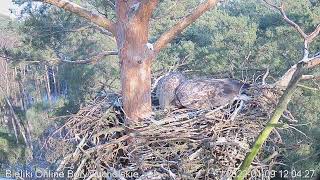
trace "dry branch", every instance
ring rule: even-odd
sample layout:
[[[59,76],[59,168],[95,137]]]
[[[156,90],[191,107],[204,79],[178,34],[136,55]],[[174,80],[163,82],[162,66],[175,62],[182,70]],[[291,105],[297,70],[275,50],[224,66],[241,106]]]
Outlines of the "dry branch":
[[[310,43],[319,35],[320,31],[320,24],[318,25],[317,26],[313,32],[309,34],[305,33],[303,29],[296,23],[290,19],[288,17],[285,12],[284,7],[282,0],[280,6],[276,6],[278,5],[272,3],[268,0],[264,0],[264,2],[275,9],[279,11],[283,18],[286,22],[297,30],[304,40],[305,38],[308,44],[309,43]]]

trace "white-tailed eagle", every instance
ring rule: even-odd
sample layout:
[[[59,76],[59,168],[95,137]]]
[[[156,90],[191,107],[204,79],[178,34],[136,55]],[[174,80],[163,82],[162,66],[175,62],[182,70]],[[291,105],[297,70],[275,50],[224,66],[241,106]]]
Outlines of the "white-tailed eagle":
[[[223,106],[231,103],[238,99],[245,100],[247,96],[245,94],[246,90],[249,88],[249,84],[244,83],[237,80],[229,79],[195,79],[187,80],[181,73],[172,73],[162,78],[159,82],[157,89],[157,95],[159,99],[160,109],[167,109],[171,106],[183,107],[193,109],[212,109],[216,107]]]
[[[193,80],[188,80],[181,83],[177,88],[175,94],[175,102],[177,106],[195,109],[210,109],[221,106],[224,106],[233,102],[238,99],[242,99],[243,100],[245,96],[244,92],[249,86],[249,85],[236,80],[230,79],[195,79]]]

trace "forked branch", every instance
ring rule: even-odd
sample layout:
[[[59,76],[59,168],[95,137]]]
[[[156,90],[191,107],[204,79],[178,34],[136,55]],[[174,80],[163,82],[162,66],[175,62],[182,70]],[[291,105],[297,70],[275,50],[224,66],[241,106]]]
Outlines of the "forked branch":
[[[320,65],[320,55],[317,55],[313,57],[309,57],[309,44],[314,41],[316,37],[320,34],[320,24],[316,26],[316,27],[313,32],[309,33],[310,34],[305,33],[303,29],[296,23],[290,19],[288,17],[285,12],[283,2],[281,1],[279,6],[270,2],[269,0],[263,0],[264,2],[273,8],[279,11],[285,21],[290,25],[295,28],[296,31],[300,34],[304,41],[304,52],[303,59],[300,61],[304,61],[306,64],[306,68],[313,68],[319,65]],[[281,78],[280,80],[275,83],[275,86],[282,88],[283,88],[287,87],[293,75],[297,68],[297,65],[293,65]]]
[[[155,42],[154,49],[157,54],[162,48],[163,48],[175,37],[180,33],[187,27],[212,7],[216,6],[219,1],[220,0],[207,0],[207,1],[201,4],[191,13],[181,20],[169,30],[160,36],[160,38]]]
[[[277,87],[282,88],[284,88],[289,85],[288,84],[293,75],[297,68],[297,66],[296,64],[292,66],[274,85]],[[309,58],[303,62],[307,63],[306,64],[306,68],[309,69],[313,68],[320,65],[320,56],[315,56],[317,57]]]
[[[303,38],[304,39],[306,40],[308,44],[310,43],[319,35],[320,31],[320,24],[318,24],[314,31],[309,34],[305,33],[301,27],[296,23],[290,19],[288,17],[285,12],[284,7],[284,3],[281,1],[280,5],[278,7],[277,5],[272,3],[268,0],[263,0],[264,2],[275,9],[279,11],[285,21],[290,25],[296,29]]]

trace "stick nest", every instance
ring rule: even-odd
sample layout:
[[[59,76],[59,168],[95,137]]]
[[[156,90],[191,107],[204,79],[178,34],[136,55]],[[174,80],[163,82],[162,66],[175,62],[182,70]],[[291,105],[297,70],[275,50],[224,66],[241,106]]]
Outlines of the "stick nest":
[[[178,109],[167,112],[156,110],[152,118],[140,122],[129,127],[124,126],[120,111],[112,105],[110,96],[96,98],[92,103],[67,120],[62,127],[58,128],[46,142],[47,151],[46,156],[48,161],[56,163],[58,171],[72,170],[75,177],[81,177],[87,179],[111,176],[117,179],[228,179],[234,177],[242,162],[259,134],[265,126],[275,106],[279,93],[272,89],[266,89],[253,90],[254,97],[246,103],[242,110],[235,114],[237,103],[211,110],[198,110]],[[277,152],[281,143],[281,138],[275,130],[263,146],[263,151],[255,158],[251,172],[255,177],[260,176],[267,170],[271,170],[272,166],[276,163],[275,152]]]

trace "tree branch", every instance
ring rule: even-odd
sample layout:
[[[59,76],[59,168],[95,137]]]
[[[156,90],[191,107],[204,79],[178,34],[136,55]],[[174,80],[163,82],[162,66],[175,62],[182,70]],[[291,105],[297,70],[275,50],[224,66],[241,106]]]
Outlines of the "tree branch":
[[[217,0],[207,0],[207,1],[201,4],[190,14],[181,20],[169,30],[160,36],[160,37],[155,43],[154,47],[154,51],[157,53],[169,43],[176,35],[180,33],[187,27],[197,19],[203,14],[211,8],[215,6],[219,1]]]
[[[320,76],[310,75],[303,75],[301,79],[302,80],[320,80]]]
[[[288,86],[289,82],[292,77],[294,73],[297,69],[297,65],[296,64],[292,66],[274,85],[281,88],[284,88]],[[320,56],[315,56],[317,57],[310,58],[306,61],[304,61],[306,64],[306,68],[310,69],[315,67],[319,65],[320,65]]]
[[[294,72],[293,77],[290,81],[284,93],[280,98],[280,99],[272,116],[264,129],[259,135],[254,144],[251,150],[247,155],[241,165],[235,180],[243,180],[247,175],[250,172],[251,164],[256,156],[259,152],[263,144],[267,139],[272,131],[278,124],[278,122],[283,113],[286,109],[288,104],[290,101],[295,89],[296,89],[298,83],[302,76],[303,70],[304,72],[305,62],[302,61],[297,64],[297,70]]]
[[[80,16],[99,26],[104,28],[111,32],[114,36],[115,34],[115,24],[110,20],[104,17],[78,5],[68,0],[35,0],[33,1],[38,1],[50,4],[63,9],[67,11],[71,12]]]
[[[263,0],[264,2],[275,9],[279,11],[283,18],[286,22],[297,30],[302,37],[306,40],[307,44],[311,43],[319,34],[320,32],[320,24],[318,24],[314,31],[312,33],[308,34],[306,34],[300,26],[296,23],[287,17],[287,16],[284,10],[284,5],[282,1],[281,2],[280,6],[278,6],[268,1],[270,0]]]
[[[116,51],[106,51],[102,52],[94,56],[93,56],[90,58],[82,60],[70,61],[72,60],[66,60],[65,58],[61,57],[59,57],[59,61],[67,63],[78,64],[84,64],[95,63],[108,56],[113,55],[118,55],[118,52]]]
[[[319,65],[320,65],[320,55],[312,58],[310,58],[307,62],[306,60],[307,64],[307,68],[310,68],[308,69],[313,68]]]
[[[275,82],[274,86],[281,88],[284,88],[288,86],[289,82],[292,77],[294,73],[297,69],[297,64],[295,64],[276,82]],[[300,62],[302,61],[306,63],[306,67],[307,69],[311,69],[316,67],[320,65],[320,55],[318,55],[311,58],[302,59]]]
[[[309,43],[313,41],[320,33],[320,24],[318,24],[316,28],[313,32],[308,35],[308,39]]]
[[[278,6],[270,2],[268,1],[270,0],[263,0],[264,2],[275,9],[279,11],[283,18],[286,22],[297,30],[303,38],[306,38],[307,36],[300,26],[293,21],[288,18],[284,10],[284,5],[282,1],[281,0],[281,4],[282,5]]]
[[[282,16],[287,23],[296,29],[299,34],[300,34],[304,41],[303,59],[300,62],[302,61],[306,63],[306,68],[313,68],[319,65],[320,63],[320,55],[315,55],[314,57],[310,58],[309,57],[309,44],[314,41],[314,40],[320,33],[320,24],[316,27],[314,31],[309,34],[306,34],[300,26],[293,21],[288,18],[284,10],[284,5],[282,1],[281,2],[280,6],[278,6],[272,3],[268,0],[263,0],[264,2],[275,9],[279,11]],[[293,75],[297,69],[297,64],[295,64],[273,85],[277,86],[281,88],[285,88],[289,85],[289,81],[291,80]]]

